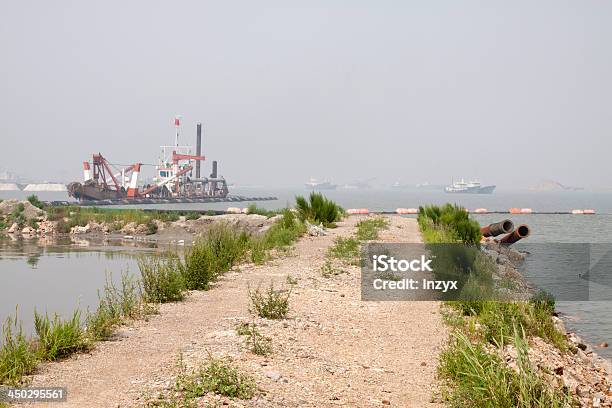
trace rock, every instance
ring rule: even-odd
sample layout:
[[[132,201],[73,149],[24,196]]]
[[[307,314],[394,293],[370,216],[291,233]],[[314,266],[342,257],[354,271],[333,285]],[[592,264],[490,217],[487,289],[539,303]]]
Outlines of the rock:
[[[391,405],[391,402],[388,400],[382,400],[382,404],[385,405]]]
[[[598,347],[603,348],[607,348],[609,346],[607,342],[601,342],[603,343],[599,343],[598,346]]]
[[[322,225],[322,224],[319,226],[311,224],[308,224],[308,234],[311,236],[325,236],[327,235],[327,231],[325,229]]]
[[[262,374],[267,377],[273,380],[274,381],[278,381],[283,376],[277,371],[266,371]]]
[[[135,222],[131,222],[127,224],[120,230],[122,234],[129,235],[134,235],[137,227],[137,225]]]
[[[78,226],[78,225],[71,228],[70,233],[71,234],[80,234],[87,233],[89,232],[91,228],[89,224],[85,225],[87,226]]]
[[[34,228],[27,226],[23,228],[21,232],[25,235],[32,235],[36,234],[36,230]]]
[[[144,235],[149,234],[149,227],[145,224],[139,224],[136,228],[134,232],[135,234],[140,235]]]
[[[10,234],[13,234],[18,232],[19,231],[19,227],[17,223],[13,223],[11,227],[9,228],[7,232]]]
[[[43,235],[51,235],[56,233],[57,231],[57,222],[51,221],[43,221],[39,223],[39,227],[38,231]]]

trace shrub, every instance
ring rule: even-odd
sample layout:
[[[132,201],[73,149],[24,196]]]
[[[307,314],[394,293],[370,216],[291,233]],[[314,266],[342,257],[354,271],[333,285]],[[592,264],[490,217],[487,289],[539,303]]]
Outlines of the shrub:
[[[35,310],[34,315],[34,324],[39,343],[39,352],[42,359],[49,360],[56,360],[70,355],[74,353],[88,348],[84,332],[81,326],[80,315],[78,311],[74,312],[73,317],[68,320],[63,320],[56,314],[52,321],[47,314],[39,315]]]
[[[169,254],[164,258],[156,256],[143,257],[138,260],[138,264],[140,270],[144,301],[154,303],[163,303],[183,300],[185,296],[184,292],[186,288],[183,270],[183,266],[177,255]]]
[[[32,205],[40,209],[43,209],[44,207],[44,203],[43,203],[38,199],[37,195],[34,194],[29,196],[28,195],[27,199]]]
[[[433,228],[442,230],[454,241],[459,241],[468,244],[478,245],[482,236],[479,224],[474,220],[470,219],[467,211],[462,207],[449,204],[442,206],[428,206],[419,208],[418,222],[422,232]]]
[[[316,223],[317,224],[321,223],[326,226],[333,226],[335,222],[340,220],[343,214],[342,208],[332,201],[327,199],[321,193],[311,192],[308,202],[303,196],[296,196],[296,208],[301,219]]]
[[[289,310],[289,298],[291,293],[291,289],[287,290],[275,290],[272,282],[269,287],[264,293],[259,286],[253,291],[249,290],[249,297],[251,301],[251,311],[256,313],[258,316],[269,319],[281,319],[285,318]]]
[[[23,333],[21,325],[18,325],[17,313],[14,319],[9,316],[4,323],[2,329],[3,335],[3,339],[0,350],[0,384],[5,384],[15,386],[19,384],[23,376],[31,374],[34,370],[38,362],[37,356],[32,344],[28,341]]]
[[[215,280],[219,275],[229,270],[233,265],[244,257],[248,248],[249,240],[249,236],[244,232],[238,233],[225,224],[215,224],[209,230],[206,236],[196,241],[190,250],[186,252],[183,270],[186,286],[188,289],[197,290],[207,290],[211,282]]]

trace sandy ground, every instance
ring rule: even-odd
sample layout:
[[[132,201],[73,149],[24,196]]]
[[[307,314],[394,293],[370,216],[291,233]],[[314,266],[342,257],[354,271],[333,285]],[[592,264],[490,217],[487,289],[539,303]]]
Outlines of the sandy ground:
[[[433,401],[437,356],[448,336],[440,314],[440,304],[436,302],[366,302],[360,300],[359,267],[344,266],[345,273],[326,278],[321,273],[326,251],[337,235],[351,235],[358,218],[352,217],[325,237],[305,237],[296,244],[294,250],[262,266],[242,265],[239,270],[228,273],[208,292],[193,292],[185,302],[161,305],[160,314],[120,329],[116,340],[98,344],[92,352],[75,356],[63,362],[45,364],[33,378],[32,386],[68,386],[68,402],[54,404],[63,407],[112,407],[143,406],[148,395],[153,395],[174,383],[177,357],[181,354],[187,366],[193,367],[205,362],[209,353],[216,356],[230,356],[237,365],[254,377],[260,390],[252,400],[242,401],[206,395],[200,402],[200,406],[217,405],[271,407],[318,407],[337,406],[366,407],[377,406],[422,407],[437,406]],[[298,280],[291,297],[289,318],[281,321],[269,321],[253,317],[249,312],[248,288],[275,281],[278,287],[285,285],[288,274]],[[272,338],[274,352],[268,357],[255,356],[244,346],[244,339],[236,334],[234,327],[241,321],[257,323],[262,334]],[[416,220],[391,216],[391,227],[381,234],[381,240],[389,242],[420,242]],[[37,407],[48,406],[36,402]]]

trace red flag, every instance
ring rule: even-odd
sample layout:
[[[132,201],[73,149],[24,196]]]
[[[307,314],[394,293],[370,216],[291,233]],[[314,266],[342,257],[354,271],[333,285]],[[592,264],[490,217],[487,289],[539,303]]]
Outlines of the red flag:
[[[176,117],[174,122],[175,124],[175,126],[179,126],[180,124],[180,119],[177,117]]]

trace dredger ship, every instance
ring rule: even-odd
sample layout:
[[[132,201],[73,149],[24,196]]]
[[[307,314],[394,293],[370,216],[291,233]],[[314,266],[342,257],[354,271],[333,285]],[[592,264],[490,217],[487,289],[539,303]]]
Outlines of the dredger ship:
[[[115,201],[153,203],[157,202],[212,201],[244,201],[239,199],[227,200],[229,192],[225,178],[218,175],[217,161],[212,161],[212,171],[209,177],[201,177],[201,163],[206,160],[202,153],[202,123],[197,124],[195,155],[191,146],[179,146],[179,133],[181,121],[178,116],[174,122],[176,130],[175,144],[171,146],[161,146],[161,153],[158,163],[155,167],[155,175],[151,184],[139,185],[139,177],[143,163],[137,163],[121,168],[109,162],[101,153],[93,154],[92,162],[87,161],[83,162],[84,182],[73,182],[67,185],[68,194],[82,202]]]

